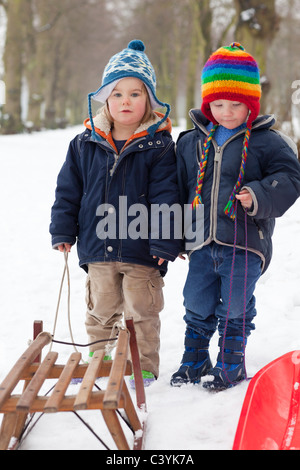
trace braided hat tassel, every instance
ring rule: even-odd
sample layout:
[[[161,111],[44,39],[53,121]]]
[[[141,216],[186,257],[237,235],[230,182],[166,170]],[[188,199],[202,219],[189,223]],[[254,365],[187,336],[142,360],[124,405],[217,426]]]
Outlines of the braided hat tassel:
[[[209,151],[213,136],[218,125],[214,125],[211,130],[206,139],[203,146],[203,150],[200,162],[200,166],[197,177],[196,195],[192,203],[193,210],[194,209],[195,209],[200,205],[202,204],[201,192],[207,164],[208,156]]]
[[[248,127],[246,130],[244,139],[243,143],[242,156],[242,160],[239,174],[238,179],[233,189],[228,202],[224,210],[225,214],[229,216],[232,220],[234,220],[236,215],[235,212],[234,204],[236,197],[242,185],[242,184],[244,177],[246,161],[247,157],[249,140],[251,133],[251,127]]]

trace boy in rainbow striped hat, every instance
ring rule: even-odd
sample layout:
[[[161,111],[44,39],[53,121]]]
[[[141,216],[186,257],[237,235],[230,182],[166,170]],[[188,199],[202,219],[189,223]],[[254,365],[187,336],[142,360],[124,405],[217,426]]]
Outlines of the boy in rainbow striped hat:
[[[254,292],[256,283],[269,264],[272,256],[272,237],[276,217],[280,217],[300,196],[300,167],[295,144],[284,135],[271,129],[275,121],[274,116],[259,116],[261,92],[259,70],[255,59],[238,43],[233,43],[228,47],[222,47],[212,54],[204,67],[202,75],[202,110],[194,109],[189,112],[195,128],[182,133],[177,142],[178,175],[182,204],[190,204],[192,211],[203,210],[204,226],[203,243],[189,251],[189,270],[183,293],[184,298],[186,330],[185,335],[185,349],[179,369],[172,375],[171,386],[180,386],[187,383],[200,383],[202,376],[209,375],[203,383],[204,388],[215,391],[229,388],[246,379],[245,348],[248,336],[255,327],[253,321],[256,314]],[[209,341],[217,329],[219,333],[219,350],[216,365],[212,367],[209,352]]]

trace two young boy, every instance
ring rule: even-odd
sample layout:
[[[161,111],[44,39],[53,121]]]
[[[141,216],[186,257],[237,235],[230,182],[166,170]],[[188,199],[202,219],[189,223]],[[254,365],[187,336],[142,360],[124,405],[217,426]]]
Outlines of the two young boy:
[[[115,322],[120,320],[123,313],[134,317],[145,383],[149,385],[159,375],[159,312],[163,309],[162,278],[167,269],[167,261],[174,261],[182,249],[181,240],[126,239],[98,234],[98,204],[105,204],[118,214],[119,197],[127,195],[129,204],[143,203],[149,210],[152,204],[190,204],[191,211],[204,204],[204,242],[189,252],[189,271],[184,290],[185,319],[186,323],[185,350],[179,370],[171,377],[171,385],[179,386],[185,383],[198,383],[208,372],[214,379],[204,383],[205,388],[222,389],[231,387],[245,378],[245,347],[247,338],[254,328],[253,319],[256,313],[254,291],[257,280],[271,261],[274,218],[282,215],[300,195],[300,165],[292,148],[285,138],[271,129],[275,121],[272,116],[259,116],[261,89],[257,63],[237,42],[217,50],[204,66],[202,77],[202,108],[190,112],[195,129],[181,133],[177,146],[177,178],[175,152],[170,133],[169,105],[158,100],[155,93],[156,80],[154,70],[146,55],[142,41],[132,41],[124,51],[112,57],[105,69],[101,86],[96,92],[89,95],[89,119],[85,122],[87,129],[80,137],[80,152],[77,137],[72,141],[65,163],[59,175],[50,229],[53,247],[68,251],[77,239],[80,264],[88,273],[87,286],[87,331],[91,342],[108,338]],[[218,328],[220,336],[220,351],[214,368],[211,363],[208,350],[210,339]],[[106,104],[94,118],[91,112],[91,97]],[[159,106],[168,108],[165,116],[152,110]],[[116,218],[118,228],[123,222]]]

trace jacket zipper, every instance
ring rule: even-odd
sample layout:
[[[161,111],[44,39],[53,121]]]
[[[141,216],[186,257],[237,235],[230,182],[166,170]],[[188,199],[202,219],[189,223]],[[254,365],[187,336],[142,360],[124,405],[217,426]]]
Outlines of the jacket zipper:
[[[119,155],[115,153],[114,154],[114,163],[111,169],[110,170],[110,176],[112,177],[113,174],[119,158]]]
[[[217,206],[220,180],[221,174],[221,170],[220,172],[222,158],[223,154],[223,150],[222,146],[216,145],[214,141],[213,144],[215,149],[214,166],[213,184],[212,187],[211,202],[210,225],[210,237],[213,241],[216,237],[217,223]]]
[[[123,148],[120,153],[120,154],[115,153],[115,151],[111,145],[107,142],[106,143],[107,146],[113,151],[114,159],[114,163],[110,171],[110,176],[112,177],[119,162],[121,156],[123,152],[128,150],[129,149],[133,146],[142,141],[145,140],[145,137],[141,137],[141,138],[135,140],[127,145],[125,149]]]
[[[218,146],[215,140],[212,141],[216,153],[218,152],[217,164],[217,168],[218,169],[214,168],[213,182],[213,189],[211,202],[210,221],[210,231],[208,239],[203,243],[206,245],[210,243],[211,241],[216,240],[217,222],[217,204],[213,202],[218,199],[219,188],[216,183],[216,179],[218,178],[218,182],[220,182],[220,171],[223,153],[225,147],[235,138],[239,135],[243,133],[243,130],[231,137],[222,147]],[[196,120],[192,112],[190,112],[190,116],[192,120],[196,125],[204,134],[208,135],[208,131],[204,125]],[[252,127],[252,131],[257,128],[270,122],[274,117],[273,115],[269,115],[264,121],[258,123]],[[264,240],[264,234],[260,227],[256,224],[260,238]],[[261,253],[254,251],[257,255],[261,257],[262,261],[262,272],[264,268],[265,260]],[[201,140],[198,147],[201,151]]]
[[[216,235],[217,229],[217,225],[218,215],[217,211],[218,207],[218,198],[220,182],[221,174],[221,164],[224,150],[229,143],[233,140],[239,135],[243,133],[243,130],[233,136],[229,139],[221,146],[217,145],[216,141],[213,139],[212,143],[213,143],[215,151],[214,164],[214,169],[212,189],[211,198],[210,223],[210,230],[209,237],[207,241],[209,242],[217,239]],[[254,221],[258,231],[260,239],[264,240],[264,235],[261,229],[258,224]],[[201,149],[201,140],[199,144],[199,149]]]
[[[213,182],[211,199],[210,228],[210,234],[209,236],[211,240],[216,240],[217,225],[218,213],[217,215],[218,199],[219,190],[221,175],[221,166],[223,155],[224,150],[230,142],[240,135],[244,134],[244,129],[236,134],[230,138],[220,147],[215,140],[212,141],[215,150]]]

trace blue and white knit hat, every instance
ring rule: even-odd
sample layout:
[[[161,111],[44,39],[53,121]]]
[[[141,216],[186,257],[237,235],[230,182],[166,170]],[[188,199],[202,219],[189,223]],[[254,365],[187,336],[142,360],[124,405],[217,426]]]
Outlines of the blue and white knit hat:
[[[170,105],[159,100],[156,96],[156,78],[154,69],[145,52],[145,47],[142,41],[138,40],[132,40],[124,50],[114,55],[110,60],[104,70],[101,87],[95,92],[88,94],[89,114],[93,137],[96,137],[92,116],[92,112],[91,99],[104,103],[108,98],[119,81],[124,78],[133,77],[140,79],[145,85],[148,91],[151,105],[153,109],[160,107],[166,107],[167,111],[162,120],[148,128],[148,132],[152,137],[161,124],[166,120],[170,113]]]

